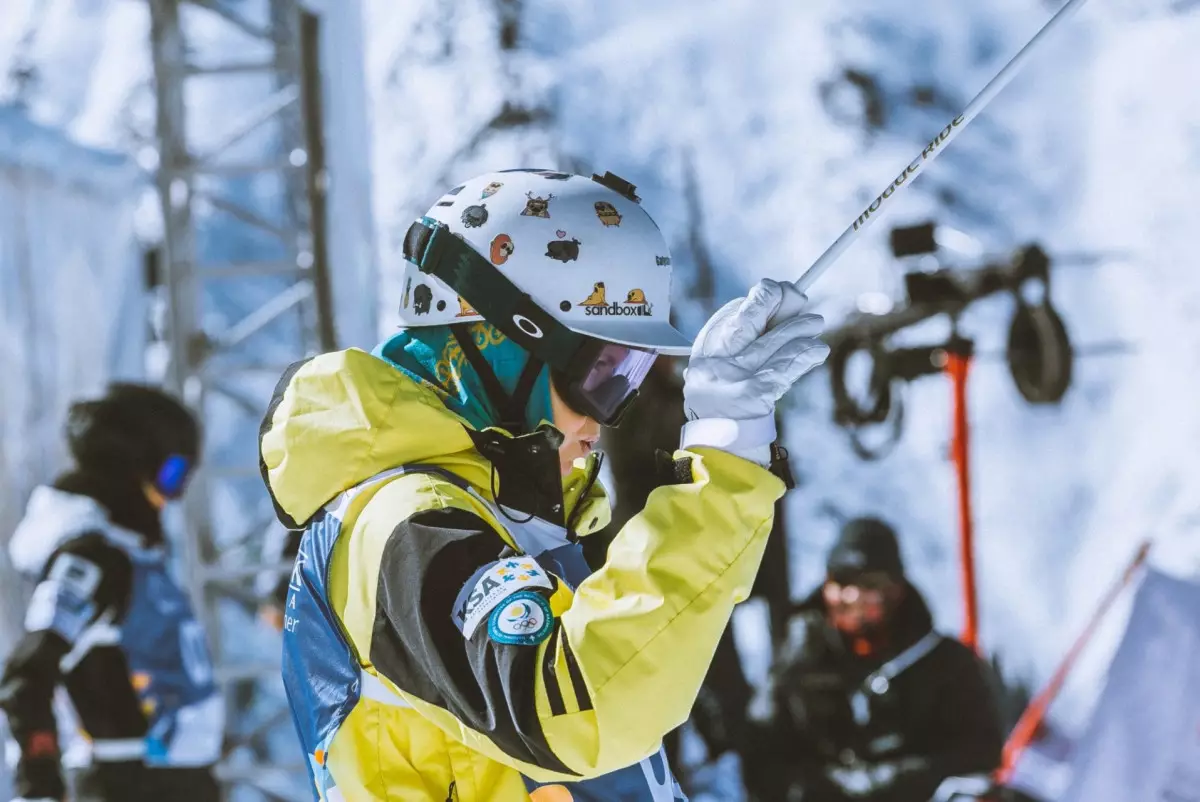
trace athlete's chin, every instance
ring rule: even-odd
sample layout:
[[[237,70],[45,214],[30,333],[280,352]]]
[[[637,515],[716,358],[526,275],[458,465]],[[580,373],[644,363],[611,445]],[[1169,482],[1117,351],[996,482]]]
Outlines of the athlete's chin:
[[[575,441],[566,443],[559,448],[560,458],[560,467],[563,477],[569,475],[573,469],[576,460],[587,457],[592,451],[593,447],[591,443],[584,441]]]

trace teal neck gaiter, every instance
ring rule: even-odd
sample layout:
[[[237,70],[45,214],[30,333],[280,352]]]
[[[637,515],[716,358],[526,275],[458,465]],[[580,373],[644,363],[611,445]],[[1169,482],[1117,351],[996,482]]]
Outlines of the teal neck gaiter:
[[[478,430],[502,423],[500,413],[489,400],[482,381],[463,353],[449,326],[404,328],[375,348],[371,353],[417,380],[433,386],[447,408],[462,417]],[[487,322],[475,322],[468,327],[475,344],[507,393],[513,392],[529,358],[528,353]],[[533,431],[544,421],[553,422],[548,368],[543,366],[534,385],[525,413],[527,431]]]

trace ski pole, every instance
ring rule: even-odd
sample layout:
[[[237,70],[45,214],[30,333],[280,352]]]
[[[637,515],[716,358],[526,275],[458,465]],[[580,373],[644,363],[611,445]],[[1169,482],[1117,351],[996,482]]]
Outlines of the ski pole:
[[[1069,0],[985,87],[958,117],[954,118],[860,215],[851,225],[798,279],[797,287],[804,292],[848,249],[855,239],[882,215],[883,208],[901,187],[915,179],[927,165],[943,152],[949,144],[1007,85],[1030,58],[1037,47],[1054,28],[1063,23],[1084,4],[1087,0]]]

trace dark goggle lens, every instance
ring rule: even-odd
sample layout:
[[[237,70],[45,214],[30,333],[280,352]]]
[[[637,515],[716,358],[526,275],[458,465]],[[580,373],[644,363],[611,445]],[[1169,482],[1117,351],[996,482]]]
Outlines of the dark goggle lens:
[[[186,457],[179,455],[172,455],[165,460],[156,477],[155,485],[158,491],[167,498],[174,499],[181,497],[192,472],[192,461]]]
[[[640,387],[657,358],[657,352],[613,343],[599,343],[582,361],[581,369],[571,383],[570,400],[574,401],[578,411],[583,413],[606,425],[614,425],[628,402]]]

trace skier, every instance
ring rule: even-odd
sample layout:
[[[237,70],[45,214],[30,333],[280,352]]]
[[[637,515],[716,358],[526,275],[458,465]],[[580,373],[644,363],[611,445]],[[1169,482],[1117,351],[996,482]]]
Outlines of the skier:
[[[938,634],[922,596],[907,580],[894,530],[878,518],[860,518],[847,523],[827,559],[827,581],[800,606],[775,669],[775,719],[756,735],[747,754],[746,779],[754,800],[800,799],[809,802],[919,802],[930,799],[948,777],[985,776],[998,767],[1004,737],[984,668],[973,652],[958,641]]]
[[[666,243],[629,184],[610,174],[590,178],[549,171],[514,170],[480,176],[449,191],[407,234],[400,331],[369,354],[354,349],[318,356],[290,368],[279,383],[261,431],[263,475],[284,525],[304,531],[284,612],[284,681],[318,799],[486,802],[682,799],[660,749],[663,735],[686,720],[734,604],[749,593],[785,482],[771,473],[774,404],[800,376],[825,360],[818,315],[801,314],[806,300],[791,284],[764,281],[710,319],[693,346],[669,324],[670,257]],[[610,512],[597,480],[601,427],[617,423],[658,354],[690,353],[682,449],[666,462],[662,485],[614,539],[602,568],[590,574],[578,539],[605,526]]]
[[[143,385],[112,383],[102,397],[71,405],[65,435],[75,466],[48,485],[36,489],[9,546],[14,566],[38,582],[25,617],[26,633],[7,660],[0,683],[0,702],[20,751],[14,791],[21,800],[62,800],[66,797],[52,700],[58,685],[64,686],[91,746],[91,765],[73,778],[75,802],[214,802],[220,797],[211,769],[219,756],[223,732],[223,705],[215,686],[203,630],[191,611],[189,599],[168,571],[160,513],[167,502],[180,497],[201,453],[199,426],[186,408],[165,393]]]

